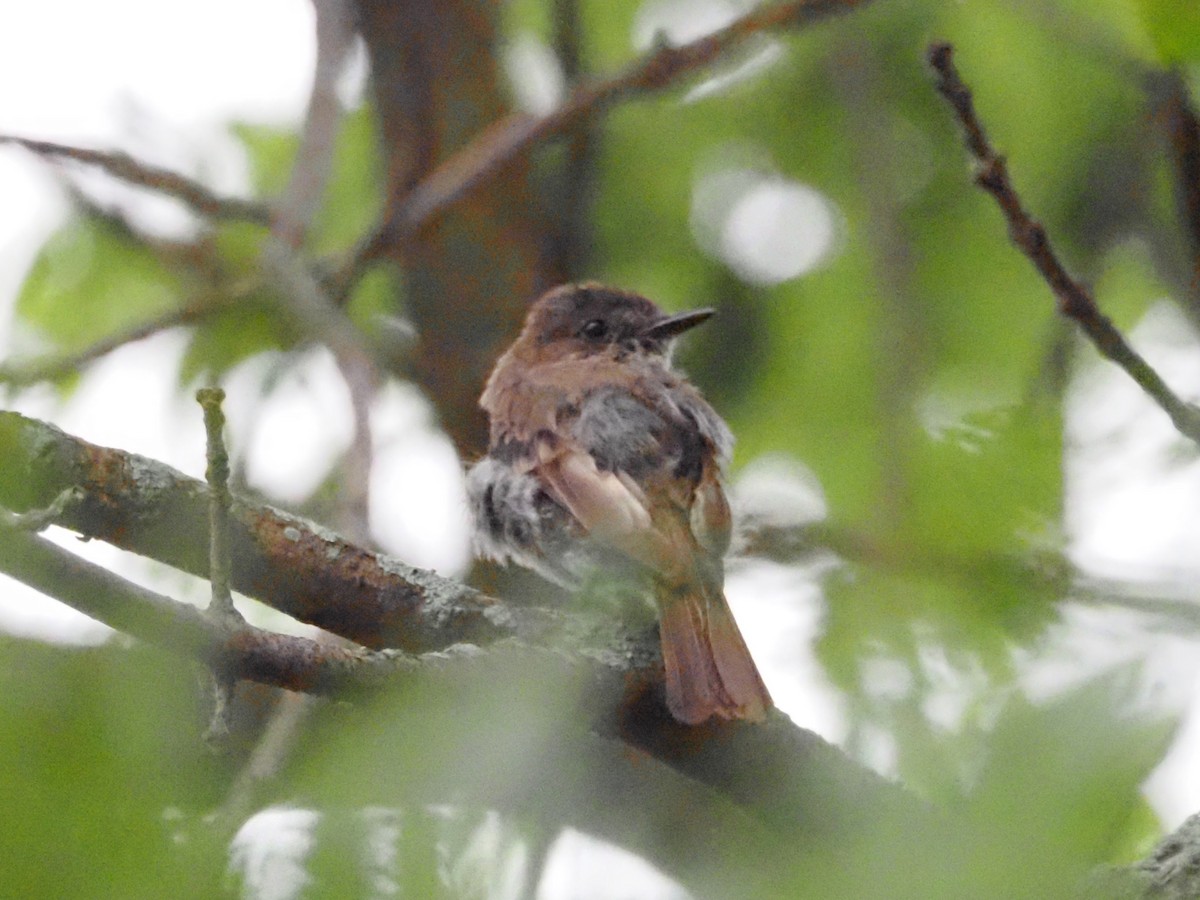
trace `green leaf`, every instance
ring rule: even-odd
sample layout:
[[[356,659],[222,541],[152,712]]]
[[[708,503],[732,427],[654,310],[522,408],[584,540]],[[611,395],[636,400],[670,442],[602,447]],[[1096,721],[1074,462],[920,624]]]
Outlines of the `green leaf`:
[[[108,335],[174,308],[181,300],[180,280],[145,246],[111,222],[92,216],[75,216],[49,238],[22,287],[15,306],[18,317],[61,350],[78,350]]]
[[[377,219],[383,205],[373,115],[370,106],[364,105],[344,116],[335,143],[334,154],[324,195],[311,223],[307,244],[312,253],[324,254],[345,250],[362,237]],[[288,187],[300,139],[295,131],[242,122],[234,124],[231,129],[246,151],[255,196],[268,200],[278,199]]]
[[[275,197],[281,193],[287,184],[298,145],[298,138],[294,130],[244,122],[234,122],[230,127],[232,134],[242,145],[246,152],[250,170],[250,176],[254,195],[263,198]]]
[[[282,315],[276,302],[264,296],[248,296],[217,314],[208,317],[195,328],[180,365],[179,380],[181,385],[188,386],[205,373],[221,374],[248,358],[262,352],[290,347],[296,339],[296,332]]]

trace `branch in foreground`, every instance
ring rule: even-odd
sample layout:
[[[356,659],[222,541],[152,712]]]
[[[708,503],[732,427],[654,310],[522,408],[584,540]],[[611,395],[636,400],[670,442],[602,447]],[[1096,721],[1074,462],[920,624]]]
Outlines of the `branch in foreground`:
[[[1011,183],[1005,161],[993,149],[974,108],[971,92],[961,79],[953,63],[953,47],[939,41],[929,46],[926,57],[937,76],[937,88],[953,109],[962,127],[967,148],[980,165],[975,181],[996,200],[1007,220],[1012,241],[1032,262],[1057,298],[1059,312],[1076,322],[1100,353],[1121,367],[1168,414],[1179,433],[1200,444],[1200,407],[1184,401],[1173,392],[1154,369],[1130,346],[1111,320],[1102,314],[1088,291],[1066,271],[1054,252],[1044,227],[1029,215]]]
[[[369,647],[396,647],[418,654],[460,642],[483,644],[534,631],[545,617],[508,608],[465,585],[356,546],[331,533],[272,508],[235,500],[230,511],[231,587],[299,619]],[[207,486],[161,463],[132,454],[92,445],[39,421],[0,410],[0,457],[7,463],[0,475],[0,504],[18,512],[49,506],[66,488],[81,487],[84,498],[68,506],[55,523],[207,579],[209,572],[207,549]]]
[[[172,171],[153,166],[137,160],[123,152],[102,151],[65,145],[53,142],[0,134],[0,144],[14,144],[42,157],[56,161],[65,160],[98,167],[114,177],[134,185],[154,190],[181,201],[199,214],[209,218],[251,222],[262,225],[270,225],[270,210],[262,204],[240,199],[219,196],[198,182]]]
[[[521,673],[532,683],[574,687],[583,721],[567,719],[555,726],[569,732],[589,722],[600,736],[617,738],[640,748],[673,769],[716,790],[773,828],[831,834],[868,831],[895,816],[933,828],[931,812],[901,790],[858,766],[818,736],[795,726],[778,713],[760,727],[725,722],[694,730],[668,720],[661,697],[656,696],[654,667],[616,653],[605,660],[580,657],[510,643],[483,654],[473,648],[416,659],[396,652],[348,649],[305,638],[272,633],[246,625],[233,626],[215,621],[198,609],[140,587],[10,524],[10,516],[0,522],[0,571],[147,643],[197,659],[223,675],[310,693],[354,697],[423,672],[436,679],[482,678],[484,684],[496,682],[495,667]],[[486,767],[478,790],[496,785],[495,773]],[[624,700],[630,690],[641,691],[627,708]],[[628,708],[628,716],[614,718],[613,709]]]
[[[507,642],[486,655],[513,654],[551,680],[581,682],[579,715],[600,735],[620,739],[731,798],[774,827],[816,834],[894,828],[897,819],[932,826],[930,810],[901,789],[858,765],[828,743],[777,713],[761,726],[716,722],[699,729],[675,724],[664,707],[656,638],[650,635],[621,647],[576,647],[570,654]],[[384,646],[440,648],[459,641],[483,644],[508,636],[536,633],[549,616],[534,610],[511,609],[450,580],[399,565],[269,509],[235,502],[232,511],[233,584],[279,608],[313,612],[329,630]],[[210,661],[237,677],[304,691],[325,692],[378,685],[414,662],[392,655],[352,650],[249,628],[224,629],[196,609],[133,586],[36,536],[5,531],[0,542],[0,567],[27,583],[137,638]],[[0,455],[8,463],[0,475],[0,503],[20,510],[49,505],[64,484],[79,485],[84,499],[67,505],[58,523],[201,575],[207,572],[205,487],[157,462],[84,443],[42,423],[0,411]]]
[[[578,87],[559,108],[541,118],[524,114],[511,114],[491,125],[432,172],[391,209],[383,224],[363,243],[336,280],[343,290],[353,282],[364,267],[397,242],[402,242],[467,193],[497,175],[508,164],[542,142],[570,132],[618,102],[629,97],[665,89],[714,62],[725,53],[755,35],[772,30],[803,27],[864,6],[869,0],[795,0],[756,8],[717,31],[684,45],[659,47],[613,78]]]

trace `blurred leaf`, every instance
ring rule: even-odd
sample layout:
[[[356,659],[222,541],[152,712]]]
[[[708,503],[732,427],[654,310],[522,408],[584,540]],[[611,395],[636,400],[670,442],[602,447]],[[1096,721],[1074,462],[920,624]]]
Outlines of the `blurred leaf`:
[[[294,130],[246,122],[235,122],[230,125],[230,131],[246,151],[254,197],[271,198],[278,196],[287,185],[298,144],[298,137]]]
[[[195,681],[180,675],[178,664],[155,653],[110,645],[88,651],[10,640],[0,641],[0,792],[10,813],[0,833],[0,895],[22,897],[212,897],[225,860],[209,859],[205,868],[181,853],[173,839],[174,817],[211,799],[215,773],[197,739],[203,727],[197,712]]]
[[[367,233],[383,206],[381,184],[379,178],[374,125],[370,106],[364,105],[344,116],[335,143],[334,154],[324,197],[311,224],[307,245],[313,253],[330,253],[347,249]],[[247,152],[255,196],[273,201],[284,193],[291,177],[299,140],[296,131],[242,122],[231,125],[231,130]],[[226,235],[251,234],[247,229],[227,230]],[[243,244],[249,248],[254,243],[247,239]],[[226,249],[238,252],[238,248],[226,245]]]
[[[387,329],[387,322],[395,316],[395,298],[402,289],[397,283],[402,274],[387,266],[377,265],[368,270],[356,283],[346,305],[346,312],[353,322],[366,334],[383,338],[380,332]]]
[[[111,222],[92,216],[74,216],[46,242],[22,286],[16,305],[17,315],[61,350],[79,350],[108,335],[173,308],[182,301],[179,275],[170,271],[150,250]]]
[[[925,441],[913,455],[910,516],[907,536],[914,542],[952,556],[999,555],[1029,548],[1029,537],[1049,537],[1061,511],[1062,426],[1060,416],[1008,410],[990,410],[966,415]]]
[[[1150,248],[1142,242],[1131,241],[1114,247],[1105,255],[1102,273],[1094,288],[1094,295],[1103,312],[1125,333],[1135,326],[1152,303],[1171,293],[1155,270]]]
[[[364,104],[344,117],[335,144],[335,151],[324,201],[319,208],[313,222],[309,245],[312,252],[324,254],[347,250],[368,233],[383,208],[383,193],[379,170],[374,114],[370,106]]]
[[[1163,823],[1145,796],[1139,796],[1139,801],[1133,809],[1113,844],[1108,860],[1115,865],[1125,865],[1132,864],[1147,857],[1152,851],[1163,834]]]
[[[1175,729],[1174,722],[1130,711],[1129,684],[1133,673],[1126,671],[1099,678],[1040,706],[1015,697],[1001,717],[989,743],[988,758],[968,804],[978,853],[991,862],[973,868],[977,883],[971,895],[991,897],[1037,896],[1042,897],[1071,896],[1094,866],[1115,860],[1126,851],[1122,841],[1131,821],[1144,815],[1138,788],[1161,757]]]
[[[289,322],[280,316],[277,303],[270,299],[257,297],[247,297],[219,313],[208,317],[193,330],[191,338],[180,364],[179,379],[182,386],[193,384],[201,375],[209,372],[220,375],[244,360],[261,352],[289,348],[298,337]]]

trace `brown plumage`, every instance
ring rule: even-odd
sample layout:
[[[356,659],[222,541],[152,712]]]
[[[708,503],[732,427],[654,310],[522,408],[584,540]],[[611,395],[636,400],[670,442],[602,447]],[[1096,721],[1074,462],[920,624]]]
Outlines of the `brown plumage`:
[[[759,720],[772,703],[723,595],[723,556],[728,547],[731,519],[720,476],[733,440],[726,426],[693,386],[669,366],[669,350],[675,336],[712,315],[708,309],[669,317],[644,297],[591,284],[556,288],[533,304],[520,337],[498,361],[480,401],[492,421],[490,454],[472,468],[468,480],[480,551],[503,562],[512,559],[570,587],[593,569],[633,576],[651,587],[659,610],[668,707],[675,718],[691,725],[712,718]]]

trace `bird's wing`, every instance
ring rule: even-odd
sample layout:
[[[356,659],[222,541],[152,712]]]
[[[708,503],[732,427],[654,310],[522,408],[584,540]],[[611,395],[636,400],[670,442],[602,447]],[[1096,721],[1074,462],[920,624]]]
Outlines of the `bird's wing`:
[[[620,472],[602,471],[591,454],[577,446],[552,446],[540,442],[538,472],[545,487],[554,499],[569,511],[590,537],[614,548],[630,558],[661,574],[674,574],[682,564],[671,540],[658,526],[646,496],[634,481]]]

